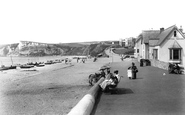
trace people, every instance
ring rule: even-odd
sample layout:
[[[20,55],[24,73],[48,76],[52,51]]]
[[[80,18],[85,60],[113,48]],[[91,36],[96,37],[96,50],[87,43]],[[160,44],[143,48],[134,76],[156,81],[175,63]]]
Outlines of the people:
[[[113,88],[117,87],[118,83],[120,82],[121,78],[118,73],[118,70],[115,70],[113,76],[111,78],[113,82],[107,87]]]
[[[94,62],[98,61],[97,60],[97,57],[95,57],[93,61]]]
[[[105,79],[105,74],[106,76],[105,71],[106,68],[105,67],[101,67],[99,71],[94,74],[90,74],[89,77],[89,85],[91,85],[91,86],[95,84],[101,77],[104,77]]]
[[[110,84],[114,81],[111,79],[111,75],[112,76],[114,75],[110,72],[110,68],[109,67],[105,68],[107,69],[107,72],[105,76],[105,80],[100,84],[100,86],[104,92],[108,84]]]
[[[105,74],[106,76],[105,71],[105,67],[101,67],[100,69],[100,73],[101,77],[104,77],[105,79]]]
[[[130,66],[127,71],[127,75],[129,79],[132,79],[132,71]]]
[[[121,77],[124,77],[119,75],[119,71],[117,70],[114,71],[114,76],[117,78],[118,82],[119,83],[121,79]]]
[[[79,62],[80,58],[78,56],[77,59],[77,64]]]
[[[136,74],[138,71],[137,66],[136,68],[135,63],[132,62],[132,66],[130,68],[132,71],[132,79],[136,79]]]
[[[115,70],[113,75],[110,71],[110,68],[107,68],[107,73],[105,79],[100,85],[100,86],[104,92],[105,91],[107,90],[105,89],[114,88],[118,85],[118,84],[121,78],[120,77],[118,73],[118,70]]]

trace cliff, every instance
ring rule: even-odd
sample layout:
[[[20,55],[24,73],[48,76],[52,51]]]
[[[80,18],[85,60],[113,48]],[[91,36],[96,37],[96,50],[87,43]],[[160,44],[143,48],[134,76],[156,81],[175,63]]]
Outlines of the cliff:
[[[90,42],[88,43],[69,43],[51,44],[43,46],[44,45],[29,46],[19,47],[19,43],[3,45],[0,45],[0,56],[40,56],[57,55],[85,55],[98,56],[98,54],[103,54],[101,55],[105,56],[104,51],[106,48],[112,46],[109,44],[104,44],[96,42]]]

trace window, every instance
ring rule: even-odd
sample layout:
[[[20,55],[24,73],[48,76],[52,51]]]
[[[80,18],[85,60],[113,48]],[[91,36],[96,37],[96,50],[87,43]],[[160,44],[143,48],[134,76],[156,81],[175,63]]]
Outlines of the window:
[[[175,30],[174,33],[174,37],[178,36],[175,34],[177,34]]]
[[[181,58],[181,49],[169,49],[170,53],[170,60],[180,60]]]
[[[179,54],[179,50],[178,49],[174,49],[173,52],[174,56],[173,59],[176,60],[180,59]]]
[[[137,49],[137,53],[139,53],[139,49]]]

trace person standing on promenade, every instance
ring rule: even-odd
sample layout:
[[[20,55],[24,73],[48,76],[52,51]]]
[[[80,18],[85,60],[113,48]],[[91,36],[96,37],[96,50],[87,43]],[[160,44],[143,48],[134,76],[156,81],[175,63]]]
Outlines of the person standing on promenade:
[[[136,79],[136,74],[138,71],[137,66],[136,68],[135,63],[132,62],[131,71],[132,69],[132,79]]]

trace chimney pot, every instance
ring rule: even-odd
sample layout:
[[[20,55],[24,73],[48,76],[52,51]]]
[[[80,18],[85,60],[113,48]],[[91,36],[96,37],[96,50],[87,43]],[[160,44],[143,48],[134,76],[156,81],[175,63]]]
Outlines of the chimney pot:
[[[183,29],[181,25],[179,30],[183,33]]]
[[[160,28],[160,33],[164,31],[164,28]]]

